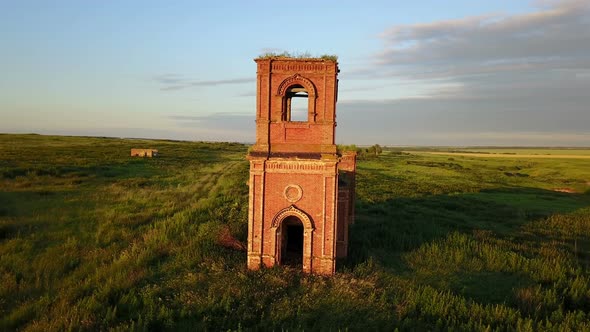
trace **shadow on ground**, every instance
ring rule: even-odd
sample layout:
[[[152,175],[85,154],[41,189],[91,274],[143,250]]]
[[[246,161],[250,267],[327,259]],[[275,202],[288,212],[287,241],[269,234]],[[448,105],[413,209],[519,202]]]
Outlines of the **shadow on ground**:
[[[555,213],[568,213],[590,205],[590,196],[583,194],[571,194],[533,188],[507,188],[505,189],[483,190],[476,193],[428,196],[417,198],[396,198],[370,204],[362,201],[357,201],[356,220],[350,231],[350,251],[347,266],[351,267],[365,261],[370,257],[378,261],[384,268],[400,269],[404,268],[399,255],[413,250],[425,243],[447,236],[450,232],[472,233],[477,230],[490,231],[499,237],[510,238],[516,236],[521,226],[531,221],[540,219]]]

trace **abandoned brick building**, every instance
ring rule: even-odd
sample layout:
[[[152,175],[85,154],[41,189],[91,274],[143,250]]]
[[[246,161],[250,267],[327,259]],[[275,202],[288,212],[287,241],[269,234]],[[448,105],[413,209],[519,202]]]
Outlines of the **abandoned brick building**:
[[[256,142],[247,156],[250,162],[249,192],[248,263],[249,269],[257,269],[262,266],[287,265],[298,267],[307,272],[329,275],[335,272],[337,258],[346,258],[348,250],[348,227],[354,218],[354,197],[356,156],[355,152],[339,153],[335,144],[336,116],[336,105],[338,89],[338,63],[332,59],[271,57],[257,59]]]
[[[131,151],[131,156],[134,157],[134,156],[139,157],[154,157],[158,156],[158,150],[154,149],[144,149],[132,148]]]

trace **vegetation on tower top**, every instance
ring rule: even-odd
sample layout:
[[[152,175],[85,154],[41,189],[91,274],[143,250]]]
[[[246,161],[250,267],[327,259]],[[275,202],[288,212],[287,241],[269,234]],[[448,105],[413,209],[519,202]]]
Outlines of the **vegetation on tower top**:
[[[317,56],[313,56],[311,53],[307,52],[299,53],[294,53],[285,51],[281,53],[275,52],[267,52],[260,55],[255,59],[286,59],[284,58],[300,59],[325,60],[337,62],[339,56],[335,55],[325,54]]]

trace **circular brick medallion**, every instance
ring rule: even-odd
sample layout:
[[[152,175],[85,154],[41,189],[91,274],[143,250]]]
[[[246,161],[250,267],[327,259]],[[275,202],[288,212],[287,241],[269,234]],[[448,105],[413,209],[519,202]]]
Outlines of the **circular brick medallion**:
[[[284,195],[287,200],[292,203],[294,203],[300,200],[302,196],[302,190],[300,186],[295,184],[291,184],[287,186],[286,187],[284,191]]]

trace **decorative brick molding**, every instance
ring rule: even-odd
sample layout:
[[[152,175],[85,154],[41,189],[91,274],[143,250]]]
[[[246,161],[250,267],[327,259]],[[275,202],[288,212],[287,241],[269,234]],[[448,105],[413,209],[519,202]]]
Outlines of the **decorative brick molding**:
[[[295,184],[290,184],[285,188],[284,193],[284,195],[288,202],[295,203],[298,201],[302,198],[303,194],[302,190],[300,186]]]
[[[273,161],[269,160],[266,164],[266,171],[273,173],[291,173],[295,172],[306,173],[314,173],[316,174],[328,172],[334,172],[334,165],[326,164],[325,162],[311,161],[304,161],[298,160],[295,162],[291,162],[287,163],[279,161]]]
[[[276,228],[280,227],[280,224],[286,217],[293,216],[297,217],[304,225],[304,229],[309,230],[314,230],[315,228],[313,225],[313,223],[307,214],[293,205],[290,206],[278,212],[276,216],[273,219],[272,224],[272,228]]]
[[[277,95],[280,96],[285,96],[288,88],[294,85],[298,84],[304,87],[307,91],[310,97],[315,98],[316,94],[316,90],[314,84],[308,79],[298,74],[289,77],[282,81],[278,88]]]
[[[298,266],[306,272],[328,275],[334,274],[336,269],[336,258],[346,257],[348,250],[348,226],[354,216],[354,187],[356,156],[352,154],[338,155],[335,143],[335,126],[338,65],[335,61],[322,59],[267,58],[257,60],[256,142],[247,156],[250,162],[248,240],[248,267],[255,270],[263,266],[288,265]],[[295,97],[308,97],[308,121],[290,121],[291,99]]]

